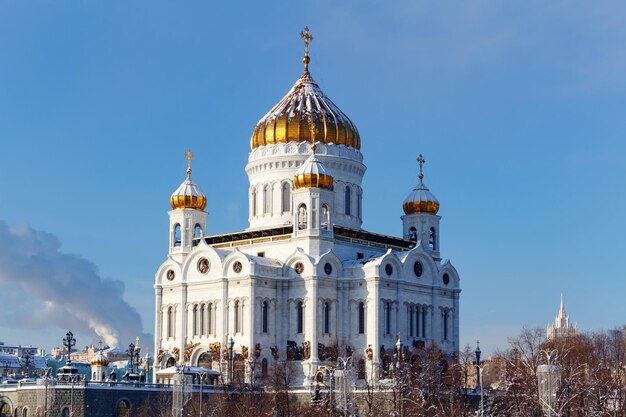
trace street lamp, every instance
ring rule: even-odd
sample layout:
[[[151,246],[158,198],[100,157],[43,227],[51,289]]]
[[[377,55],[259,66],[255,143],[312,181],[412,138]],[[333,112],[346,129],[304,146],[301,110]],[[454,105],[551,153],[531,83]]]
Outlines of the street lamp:
[[[29,375],[29,371],[31,363],[31,357],[30,353],[26,350],[24,350],[22,354],[22,359],[25,365],[26,371],[26,375],[24,376],[28,377]]]
[[[477,347],[475,351],[476,360],[473,362],[476,367],[477,373],[477,377],[476,388],[480,388],[480,415],[484,417],[484,395],[482,377],[483,375],[484,361],[481,361],[481,350],[479,344],[479,340],[477,340]]]
[[[63,342],[63,346],[67,348],[68,358],[67,365],[70,366],[71,364],[71,348],[76,345],[76,340],[73,335],[72,331],[67,331],[65,338],[61,341]]]
[[[559,416],[555,409],[557,401],[557,393],[560,387],[560,379],[562,368],[559,366],[550,364],[552,357],[557,355],[558,351],[555,349],[550,350],[552,351],[542,350],[540,351],[546,358],[546,364],[538,365],[537,369],[538,387],[538,391],[539,399],[546,417]]]
[[[138,364],[139,360],[139,356],[140,348],[136,347],[134,343],[130,343],[128,349],[126,350],[126,354],[128,355],[130,359],[130,363],[131,373],[135,373],[135,363]]]
[[[229,343],[229,375],[230,383],[232,386],[233,382],[234,376],[233,374],[234,372],[233,362],[234,356],[234,345],[235,343],[231,335]]]

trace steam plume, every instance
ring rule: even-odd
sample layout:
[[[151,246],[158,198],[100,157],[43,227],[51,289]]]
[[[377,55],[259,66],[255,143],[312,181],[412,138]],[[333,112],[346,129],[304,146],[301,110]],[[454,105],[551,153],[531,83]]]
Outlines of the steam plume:
[[[121,281],[101,277],[95,264],[79,256],[60,252],[61,244],[57,237],[49,233],[32,229],[26,225],[10,225],[0,219],[0,285],[3,290],[2,312],[0,322],[4,327],[39,329],[55,326],[64,329],[70,329],[83,335],[98,335],[110,346],[126,345],[140,335],[143,347],[150,347],[152,335],[142,333],[142,323],[138,312],[123,299],[124,285]]]

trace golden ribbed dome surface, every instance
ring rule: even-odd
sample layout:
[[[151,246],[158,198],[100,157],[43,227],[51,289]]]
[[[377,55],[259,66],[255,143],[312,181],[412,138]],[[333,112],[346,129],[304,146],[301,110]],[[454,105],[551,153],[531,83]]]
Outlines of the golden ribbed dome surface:
[[[193,209],[203,211],[206,207],[207,203],[207,199],[197,185],[192,181],[191,176],[192,171],[190,166],[193,155],[190,150],[185,155],[188,162],[187,177],[179,187],[173,193],[170,198],[170,204],[173,209]]]
[[[106,366],[109,364],[109,360],[107,358],[102,352],[103,351],[98,351],[93,357],[90,362],[92,366],[98,366],[98,365],[102,366]]]
[[[313,146],[311,155],[296,172],[294,176],[294,185],[296,189],[305,188],[323,188],[332,190],[334,181],[333,177],[323,163],[317,159],[315,152],[315,146]]]
[[[308,71],[309,56],[305,56],[305,70],[285,97],[260,120],[255,128],[251,138],[251,149],[271,144],[293,142],[317,142],[338,144],[360,149],[360,138],[357,128],[353,123],[321,90]]]

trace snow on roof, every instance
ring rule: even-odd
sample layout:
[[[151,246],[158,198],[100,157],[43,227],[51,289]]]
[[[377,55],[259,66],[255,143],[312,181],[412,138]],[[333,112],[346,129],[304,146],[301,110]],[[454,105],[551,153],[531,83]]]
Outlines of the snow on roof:
[[[205,374],[213,376],[218,376],[222,373],[211,369],[199,367],[184,367],[184,373],[188,375]],[[179,369],[175,366],[173,366],[160,370],[155,373],[158,375],[172,375],[178,373]]]

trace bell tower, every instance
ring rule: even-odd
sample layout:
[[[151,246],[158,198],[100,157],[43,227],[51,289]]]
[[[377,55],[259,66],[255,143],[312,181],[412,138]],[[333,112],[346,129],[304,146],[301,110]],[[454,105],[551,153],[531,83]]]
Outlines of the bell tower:
[[[440,205],[437,199],[423,183],[423,167],[426,161],[421,154],[417,159],[419,166],[419,183],[406,198],[403,204],[403,208],[405,215],[401,217],[403,224],[403,238],[417,242],[420,241],[424,249],[431,252],[435,258],[439,258],[440,250],[439,229],[441,217],[437,215]]]
[[[191,180],[191,161],[194,156],[189,149],[185,154],[187,161],[187,177],[174,193],[170,196],[170,202],[172,210],[168,212],[170,221],[169,228],[170,232],[169,245],[169,252],[170,256],[181,259],[192,250],[195,243],[194,240],[202,237],[206,231],[206,224],[207,214],[204,210],[207,204],[207,198],[195,183]]]

